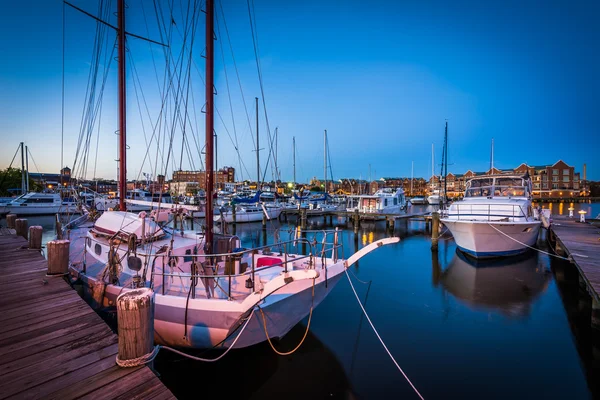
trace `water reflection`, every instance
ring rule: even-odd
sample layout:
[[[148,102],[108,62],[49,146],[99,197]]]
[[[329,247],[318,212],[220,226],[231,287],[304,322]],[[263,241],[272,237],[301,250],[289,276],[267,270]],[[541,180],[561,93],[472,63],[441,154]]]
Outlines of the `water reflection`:
[[[336,357],[313,332],[309,331],[303,344],[295,353],[287,357],[279,356],[265,343],[234,351],[216,363],[203,363],[189,360],[162,350],[155,362],[155,368],[161,374],[161,379],[179,399],[195,399],[203,397],[226,398],[275,398],[282,396],[288,399],[340,398],[345,399],[354,398],[353,392],[345,371]],[[306,328],[304,324],[298,324],[282,339],[273,343],[280,351],[287,351],[295,347],[303,337]],[[201,355],[213,359],[221,353],[215,352]],[[299,384],[290,384],[296,379],[300,379]],[[200,392],[197,382],[203,382]]]
[[[475,261],[456,251],[454,257],[447,268],[442,274],[441,279],[444,287],[454,296],[474,308],[492,309],[511,317],[524,317],[529,315],[531,305],[536,297],[546,289],[550,280],[551,274],[548,268],[539,261],[537,253],[529,253],[516,257],[501,260]],[[436,280],[436,268],[434,263],[434,285]]]

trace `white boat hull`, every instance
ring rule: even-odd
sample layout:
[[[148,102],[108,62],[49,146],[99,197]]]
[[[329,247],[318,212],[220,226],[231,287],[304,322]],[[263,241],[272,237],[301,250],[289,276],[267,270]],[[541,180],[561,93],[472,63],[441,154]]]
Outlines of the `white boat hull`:
[[[441,199],[439,195],[430,195],[427,199],[428,204],[433,205],[439,205],[440,203],[440,199]]]
[[[540,221],[520,222],[471,221],[452,220],[443,218],[441,221],[451,232],[459,249],[472,256],[478,258],[506,256],[517,254],[525,251],[536,243],[541,223]]]
[[[10,214],[21,215],[43,215],[64,214],[71,214],[79,212],[78,208],[74,205],[68,206],[64,205],[58,206],[38,206],[30,205],[28,206],[0,206],[0,215]]]
[[[185,296],[163,295],[157,292],[155,298],[154,328],[155,332],[154,339],[156,343],[170,346],[200,348],[211,348],[217,346],[221,348],[229,348],[237,336],[236,328],[241,326],[254,308],[254,313],[234,347],[239,348],[247,347],[263,342],[267,339],[262,314],[258,307],[224,299],[220,300],[201,298],[188,300]],[[319,274],[315,281],[314,298],[312,293],[313,279],[297,279],[257,301],[264,314],[269,338],[281,338],[299,322],[310,313],[311,305],[314,310],[339,281],[344,270],[344,265],[342,261],[327,267],[327,280],[324,270],[320,268],[316,270]],[[113,285],[106,285],[101,307],[115,306],[118,295],[129,289]],[[77,275],[82,281],[84,288],[96,287],[99,282],[97,278],[78,273],[72,268],[72,273]],[[187,325],[185,320],[187,313]]]
[[[265,214],[261,211],[257,212],[236,212],[236,223],[253,222],[261,222]],[[226,223],[233,223],[233,216],[231,212],[232,211],[228,211],[214,216],[214,222],[220,222],[223,217]],[[266,208],[269,219],[277,219],[281,213],[283,209],[281,208],[270,208],[268,207]]]

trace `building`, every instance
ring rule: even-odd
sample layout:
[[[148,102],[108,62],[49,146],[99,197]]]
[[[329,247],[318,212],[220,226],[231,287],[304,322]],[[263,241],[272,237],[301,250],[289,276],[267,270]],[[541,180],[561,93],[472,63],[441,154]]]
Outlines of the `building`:
[[[180,170],[173,173],[173,182],[197,182],[203,189],[206,185],[206,171],[186,171]],[[215,172],[214,181],[216,189],[223,189],[226,183],[235,183],[235,169],[232,167],[224,167]]]
[[[467,181],[475,176],[498,174],[522,174],[529,173],[532,180],[533,189],[532,193],[534,198],[568,198],[584,196],[589,194],[581,180],[579,172],[575,172],[574,167],[567,164],[564,161],[560,160],[552,165],[531,166],[525,163],[523,163],[513,169],[504,169],[492,168],[484,172],[474,172],[470,170],[463,174],[457,174],[449,173],[446,177],[441,179],[437,176],[433,176],[429,181],[429,186],[428,190],[441,188],[443,190],[445,180],[447,189],[447,196],[451,198],[456,197],[460,197],[463,195]]]

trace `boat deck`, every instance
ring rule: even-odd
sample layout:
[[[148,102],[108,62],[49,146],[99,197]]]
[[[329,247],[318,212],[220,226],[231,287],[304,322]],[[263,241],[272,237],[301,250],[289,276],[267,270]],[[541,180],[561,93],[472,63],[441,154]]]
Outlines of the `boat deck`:
[[[581,277],[585,282],[591,295],[596,301],[600,301],[600,227],[587,223],[582,223],[575,219],[566,217],[558,217],[554,216],[554,220],[551,226],[552,235],[558,246],[559,252],[564,252],[571,258],[578,269]]]
[[[105,323],[63,278],[46,276],[47,262],[40,252],[26,249],[28,241],[3,228],[0,232],[0,398],[57,399],[92,398],[96,400],[108,398],[113,399],[137,398],[152,399],[175,399],[173,395],[148,367],[121,368],[116,365],[117,337]]]

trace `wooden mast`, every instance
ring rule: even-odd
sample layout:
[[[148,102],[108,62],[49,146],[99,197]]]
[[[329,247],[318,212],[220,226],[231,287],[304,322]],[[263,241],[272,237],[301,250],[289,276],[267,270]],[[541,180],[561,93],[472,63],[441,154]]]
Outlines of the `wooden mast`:
[[[119,89],[118,93],[119,111],[119,178],[118,187],[120,195],[119,198],[119,210],[125,211],[125,200],[127,188],[126,177],[126,96],[126,73],[125,64],[126,60],[125,51],[125,4],[124,0],[118,0],[118,8],[117,12],[118,16],[118,83]]]
[[[206,86],[205,90],[206,102],[205,136],[206,144],[206,189],[206,221],[205,244],[205,253],[211,254],[213,245],[213,177],[213,143],[214,121],[213,104],[214,90],[214,41],[213,37],[214,27],[214,0],[207,0],[206,3],[206,70]]]

